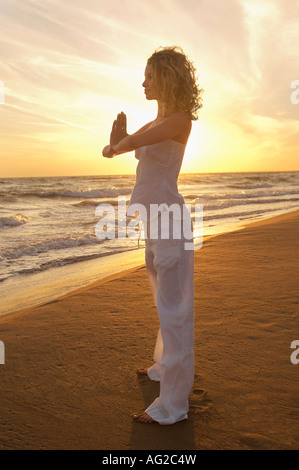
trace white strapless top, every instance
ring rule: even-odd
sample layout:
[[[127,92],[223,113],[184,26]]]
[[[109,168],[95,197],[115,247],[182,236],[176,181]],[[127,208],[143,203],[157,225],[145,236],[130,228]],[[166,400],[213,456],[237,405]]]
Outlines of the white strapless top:
[[[127,217],[135,217],[135,211],[139,212],[138,218],[145,221],[151,220],[156,216],[157,212],[151,208],[150,204],[158,204],[161,210],[169,210],[171,205],[175,204],[179,205],[173,213],[174,219],[189,217],[184,206],[185,202],[183,197],[178,191],[177,182],[185,150],[185,145],[171,139],[159,143],[141,147],[135,150],[135,158],[139,160],[136,170],[136,180],[127,211]],[[134,206],[134,204],[143,204],[145,211],[142,207]],[[179,208],[180,213],[176,212]]]

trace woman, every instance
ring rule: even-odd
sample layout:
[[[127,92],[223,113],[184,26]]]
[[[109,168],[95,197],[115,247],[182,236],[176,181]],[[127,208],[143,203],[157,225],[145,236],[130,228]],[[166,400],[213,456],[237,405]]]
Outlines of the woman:
[[[158,100],[158,113],[156,119],[129,136],[126,130],[126,117],[124,113],[120,113],[114,122],[110,137],[110,144],[103,149],[103,156],[109,158],[119,154],[135,150],[135,157],[139,160],[136,172],[136,182],[131,198],[127,215],[132,215],[138,205],[146,210],[139,211],[140,218],[146,223],[145,254],[146,269],[159,316],[160,324],[154,355],[154,364],[147,369],[139,369],[138,373],[160,382],[160,394],[146,410],[133,416],[138,422],[149,423],[172,424],[187,418],[189,396],[194,380],[193,327],[194,293],[193,288],[194,254],[193,249],[185,250],[185,241],[193,242],[193,237],[186,237],[183,225],[187,220],[193,229],[189,212],[184,210],[184,198],[177,191],[177,180],[181,166],[185,149],[191,129],[191,121],[197,119],[196,111],[202,106],[201,99],[202,90],[197,87],[194,67],[179,47],[167,47],[156,50],[147,62],[143,84],[146,100]],[[151,214],[155,203],[169,216],[169,238],[161,237],[165,227],[162,212]],[[180,209],[179,215],[168,208],[173,204]],[[178,239],[174,231],[179,228],[180,234]]]

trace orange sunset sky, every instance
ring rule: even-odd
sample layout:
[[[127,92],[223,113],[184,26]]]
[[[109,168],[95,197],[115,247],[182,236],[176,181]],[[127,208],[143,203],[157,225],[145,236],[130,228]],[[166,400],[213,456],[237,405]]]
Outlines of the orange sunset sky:
[[[203,107],[199,113],[199,121],[194,121],[182,168],[181,173],[247,171],[299,171],[299,104],[291,103],[291,83],[299,79],[299,0],[136,0],[0,0],[0,31],[1,49],[0,80],[4,89],[0,107],[1,130],[0,177],[135,174],[137,161],[133,151],[110,160],[101,157],[101,149],[108,143],[112,122],[121,110],[127,114],[128,132],[132,133],[156,116],[157,102],[145,100],[142,85],[146,60],[160,46],[180,46],[193,62],[197,69],[200,86],[205,89]]]

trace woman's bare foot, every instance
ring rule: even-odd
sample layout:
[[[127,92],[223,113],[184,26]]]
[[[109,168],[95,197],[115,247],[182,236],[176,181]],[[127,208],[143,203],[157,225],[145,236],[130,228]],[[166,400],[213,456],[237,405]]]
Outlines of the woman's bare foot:
[[[140,375],[147,375],[147,370],[149,369],[137,369],[137,373]]]
[[[138,422],[145,423],[151,423],[149,424],[158,423],[154,419],[145,412],[141,412],[143,413],[138,413],[133,415],[133,419],[137,420]]]

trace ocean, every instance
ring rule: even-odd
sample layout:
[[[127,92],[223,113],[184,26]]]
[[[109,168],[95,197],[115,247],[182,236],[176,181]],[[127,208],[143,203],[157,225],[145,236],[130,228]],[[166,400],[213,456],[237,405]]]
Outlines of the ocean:
[[[57,296],[106,276],[144,263],[144,240],[130,237],[99,240],[94,229],[101,218],[96,215],[96,208],[101,204],[109,204],[117,210],[119,195],[128,205],[135,182],[135,175],[5,178],[0,179],[0,294],[2,301],[0,313],[4,314]],[[194,237],[199,240],[204,236],[213,235],[238,229],[248,223],[299,209],[299,172],[244,172],[233,173],[180,174],[177,188],[191,208],[202,203],[203,224],[198,234],[194,229]]]

